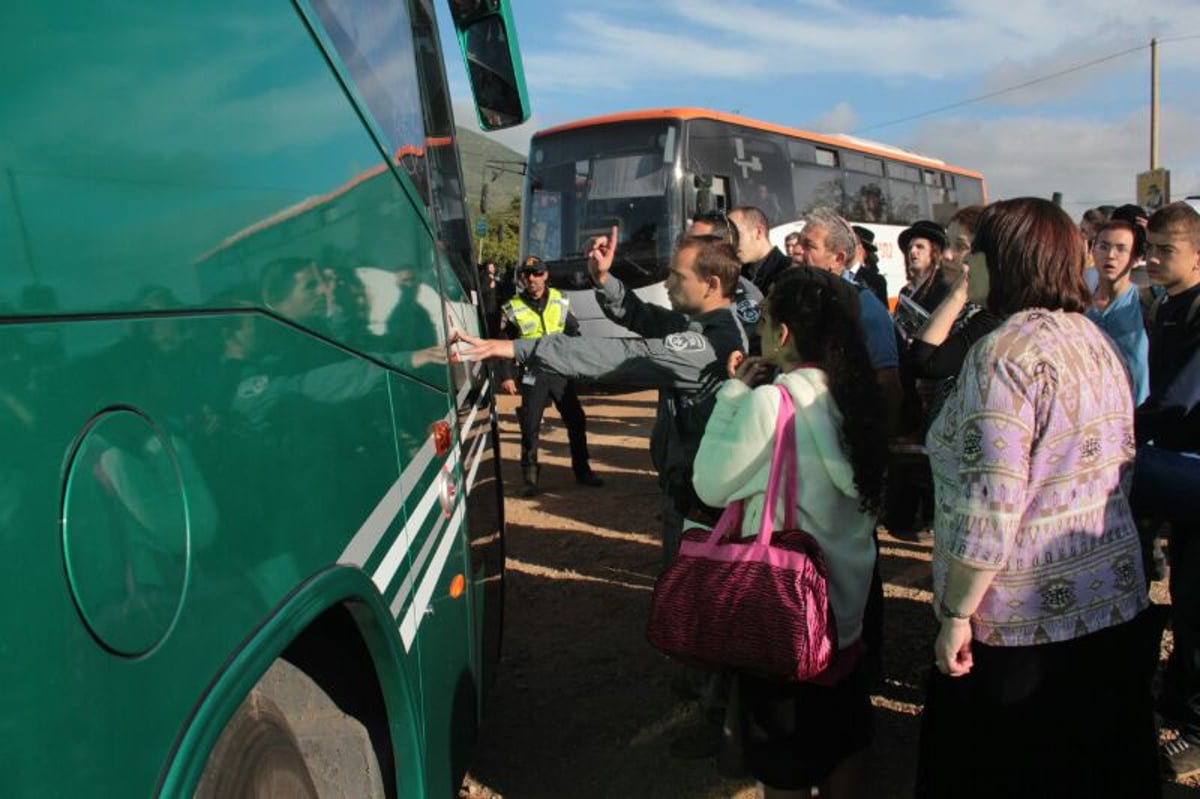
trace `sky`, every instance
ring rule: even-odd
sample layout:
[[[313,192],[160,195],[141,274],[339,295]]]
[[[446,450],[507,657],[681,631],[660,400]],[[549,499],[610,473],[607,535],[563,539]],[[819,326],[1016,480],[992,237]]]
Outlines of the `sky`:
[[[589,116],[656,107],[702,107],[811,131],[855,134],[983,172],[991,199],[1062,192],[1064,208],[1077,218],[1087,207],[1135,201],[1135,174],[1150,168],[1151,38],[1159,38],[1160,108],[1159,166],[1171,169],[1172,200],[1200,192],[1200,2],[1193,0],[666,0],[511,0],[534,115],[527,124],[492,136],[520,152],[527,151],[530,134],[540,129]],[[444,8],[439,10],[458,123],[474,126],[468,86]]]

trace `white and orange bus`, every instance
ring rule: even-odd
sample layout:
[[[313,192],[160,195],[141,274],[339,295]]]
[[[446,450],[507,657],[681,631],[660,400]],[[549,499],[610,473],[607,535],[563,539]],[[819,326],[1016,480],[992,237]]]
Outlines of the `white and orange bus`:
[[[537,133],[531,140],[522,227],[522,255],[537,255],[550,266],[552,283],[563,290],[576,290],[572,305],[587,335],[621,334],[602,317],[592,295],[582,252],[589,238],[619,225],[622,237],[613,273],[645,299],[666,305],[664,280],[674,239],[698,211],[752,205],[762,209],[771,223],[771,238],[778,246],[811,207],[828,206],[875,232],[882,272],[886,277],[893,297],[905,282],[903,258],[896,243],[897,235],[917,218],[946,222],[957,208],[985,201],[985,186],[982,174],[899,148],[844,135],[817,134],[703,109],[671,108],[610,115],[566,123]]]

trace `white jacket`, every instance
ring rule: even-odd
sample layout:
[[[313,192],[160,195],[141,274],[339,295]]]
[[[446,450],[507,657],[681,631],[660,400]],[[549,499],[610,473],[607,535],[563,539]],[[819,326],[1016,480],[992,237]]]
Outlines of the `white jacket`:
[[[820,543],[828,567],[830,600],[838,626],[839,648],[844,648],[862,636],[862,618],[876,558],[874,535],[876,518],[860,510],[851,465],[840,439],[841,414],[828,390],[825,374],[820,369],[801,368],[777,377],[776,383],[787,387],[794,401],[797,443],[798,523]],[[748,499],[741,534],[747,538],[758,533],[771,460],[780,401],[778,389],[771,385],[751,390],[739,380],[728,380],[718,392],[716,405],[705,430],[695,461],[693,481],[697,494],[704,503],[720,508],[737,499]],[[776,529],[783,525],[782,494],[775,515]]]

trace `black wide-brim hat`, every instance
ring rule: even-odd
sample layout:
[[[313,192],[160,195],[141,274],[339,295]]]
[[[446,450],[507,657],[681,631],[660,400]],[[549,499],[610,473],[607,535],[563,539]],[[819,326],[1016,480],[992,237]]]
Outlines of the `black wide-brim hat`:
[[[874,243],[875,237],[875,233],[869,229],[858,225],[852,225],[851,228],[864,248],[866,250],[873,253],[878,251],[878,246]]]
[[[947,249],[949,242],[946,232],[942,226],[930,220],[918,220],[899,234],[898,240],[901,253],[906,252],[909,246],[909,242],[914,238],[924,238],[935,244],[942,250]]]

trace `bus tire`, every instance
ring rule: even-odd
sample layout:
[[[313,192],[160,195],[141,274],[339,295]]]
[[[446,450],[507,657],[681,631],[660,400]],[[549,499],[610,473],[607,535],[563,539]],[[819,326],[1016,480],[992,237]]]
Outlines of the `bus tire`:
[[[208,760],[194,796],[199,799],[318,799],[318,794],[299,746],[286,717],[273,701],[256,688],[239,707],[224,729]]]

